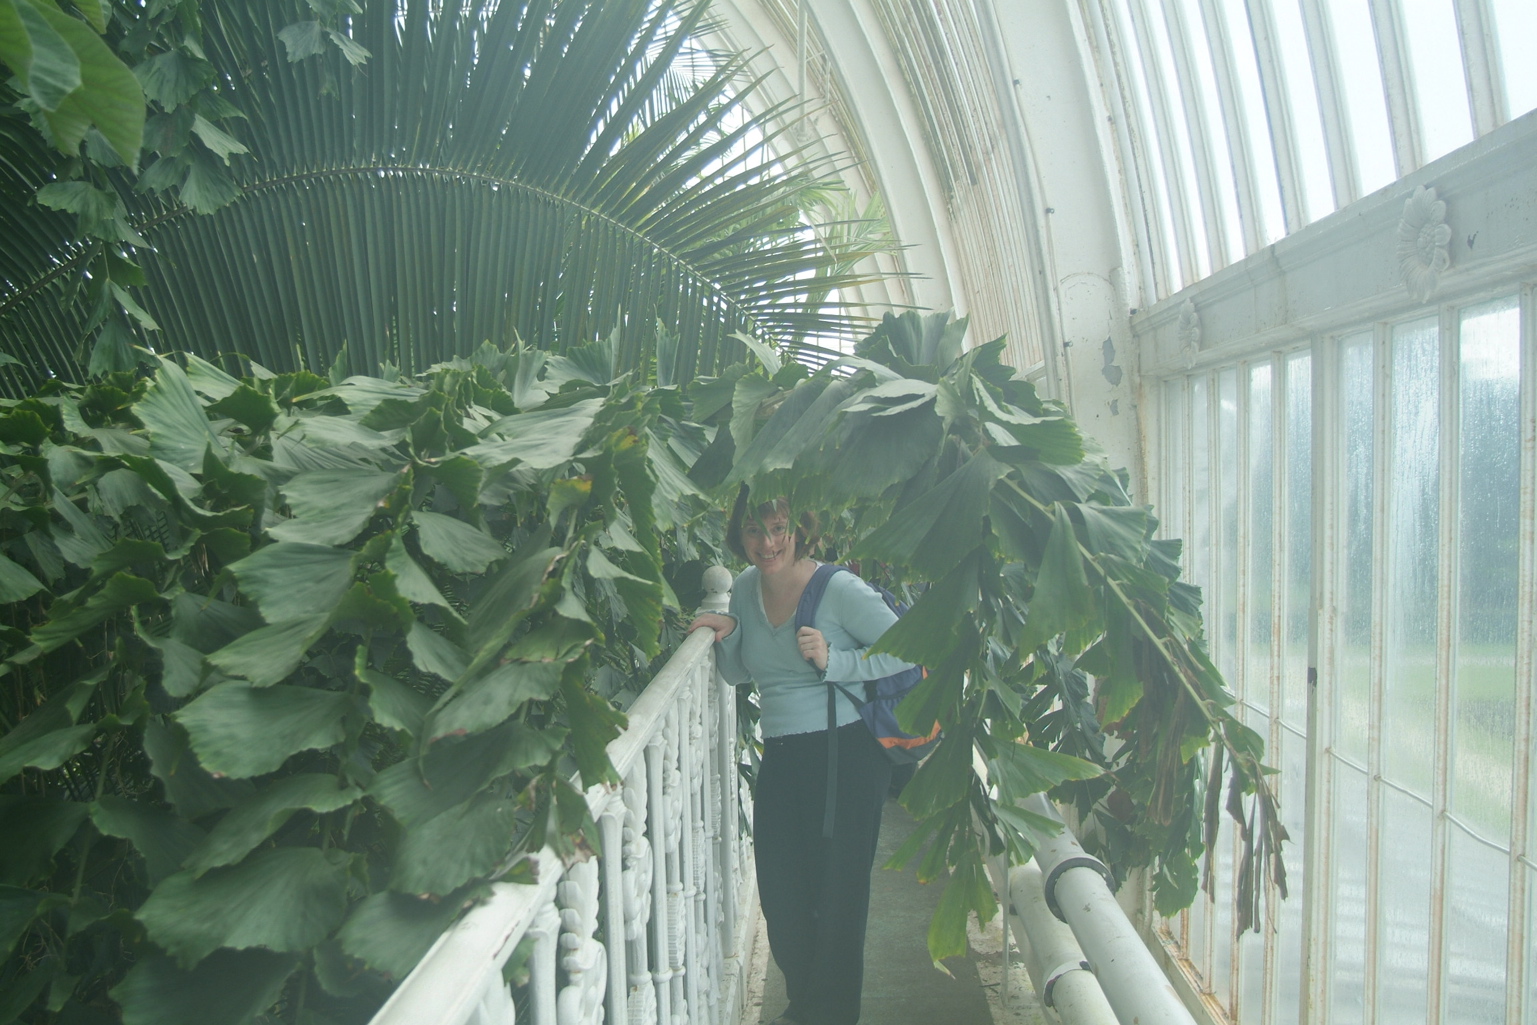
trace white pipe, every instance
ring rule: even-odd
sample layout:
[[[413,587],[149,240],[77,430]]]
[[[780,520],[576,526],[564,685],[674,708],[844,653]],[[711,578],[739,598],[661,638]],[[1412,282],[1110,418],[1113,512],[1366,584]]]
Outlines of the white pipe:
[[[1071,928],[1056,917],[1048,907],[1040,868],[1033,862],[1012,868],[1008,875],[1008,900],[1011,911],[1018,917],[1023,935],[1028,938],[1029,950],[1026,966],[1037,994],[1045,1006],[1055,1011],[1064,1025],[1116,1025],[1117,1018],[1092,972]]]
[[[1100,861],[1087,854],[1065,827],[1060,834],[1038,847],[1035,860],[1043,874],[1046,902],[1071,928],[1094,971],[1105,997],[1123,1025],[1194,1025],[1194,1019],[1113,896],[1106,882],[1108,871]],[[1043,795],[1035,795],[1023,803],[1031,812],[1058,818]]]

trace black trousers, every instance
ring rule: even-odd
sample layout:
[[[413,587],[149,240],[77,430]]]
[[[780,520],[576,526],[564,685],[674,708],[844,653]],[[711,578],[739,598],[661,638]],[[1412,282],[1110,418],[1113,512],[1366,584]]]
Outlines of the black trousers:
[[[828,773],[827,733],[823,731],[767,739],[755,796],[754,835],[759,895],[773,957],[785,976],[791,1017],[808,1025],[854,1025],[859,1019],[870,878],[878,840],[883,805],[890,784],[891,762],[862,722],[857,721],[838,730],[836,817],[831,838],[822,836]]]

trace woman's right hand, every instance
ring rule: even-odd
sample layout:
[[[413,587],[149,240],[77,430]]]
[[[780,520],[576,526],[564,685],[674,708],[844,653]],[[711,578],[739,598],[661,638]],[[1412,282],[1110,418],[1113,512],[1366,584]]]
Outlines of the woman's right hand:
[[[713,631],[717,642],[723,641],[735,630],[737,623],[734,617],[716,613],[702,613],[693,620],[689,627],[690,633],[699,628],[708,628]]]

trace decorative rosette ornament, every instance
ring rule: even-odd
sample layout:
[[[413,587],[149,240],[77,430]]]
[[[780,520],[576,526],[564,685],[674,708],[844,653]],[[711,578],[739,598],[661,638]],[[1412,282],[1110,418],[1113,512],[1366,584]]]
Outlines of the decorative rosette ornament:
[[[1199,313],[1193,301],[1187,298],[1180,308],[1177,327],[1180,346],[1180,353],[1187,369],[1193,365],[1194,360],[1200,349],[1202,329]]]
[[[1439,274],[1450,266],[1449,243],[1452,229],[1445,223],[1446,203],[1437,199],[1435,188],[1420,186],[1405,203],[1403,216],[1398,229],[1397,250],[1404,282],[1412,296],[1420,302],[1428,301],[1434,292]]]

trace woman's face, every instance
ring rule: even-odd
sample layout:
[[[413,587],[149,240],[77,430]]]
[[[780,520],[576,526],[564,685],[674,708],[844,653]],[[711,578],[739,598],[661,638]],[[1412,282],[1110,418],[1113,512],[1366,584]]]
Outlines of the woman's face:
[[[776,512],[760,520],[750,517],[742,524],[742,543],[749,561],[764,574],[777,573],[793,565],[796,560],[794,532],[791,528],[788,515],[783,512]]]

